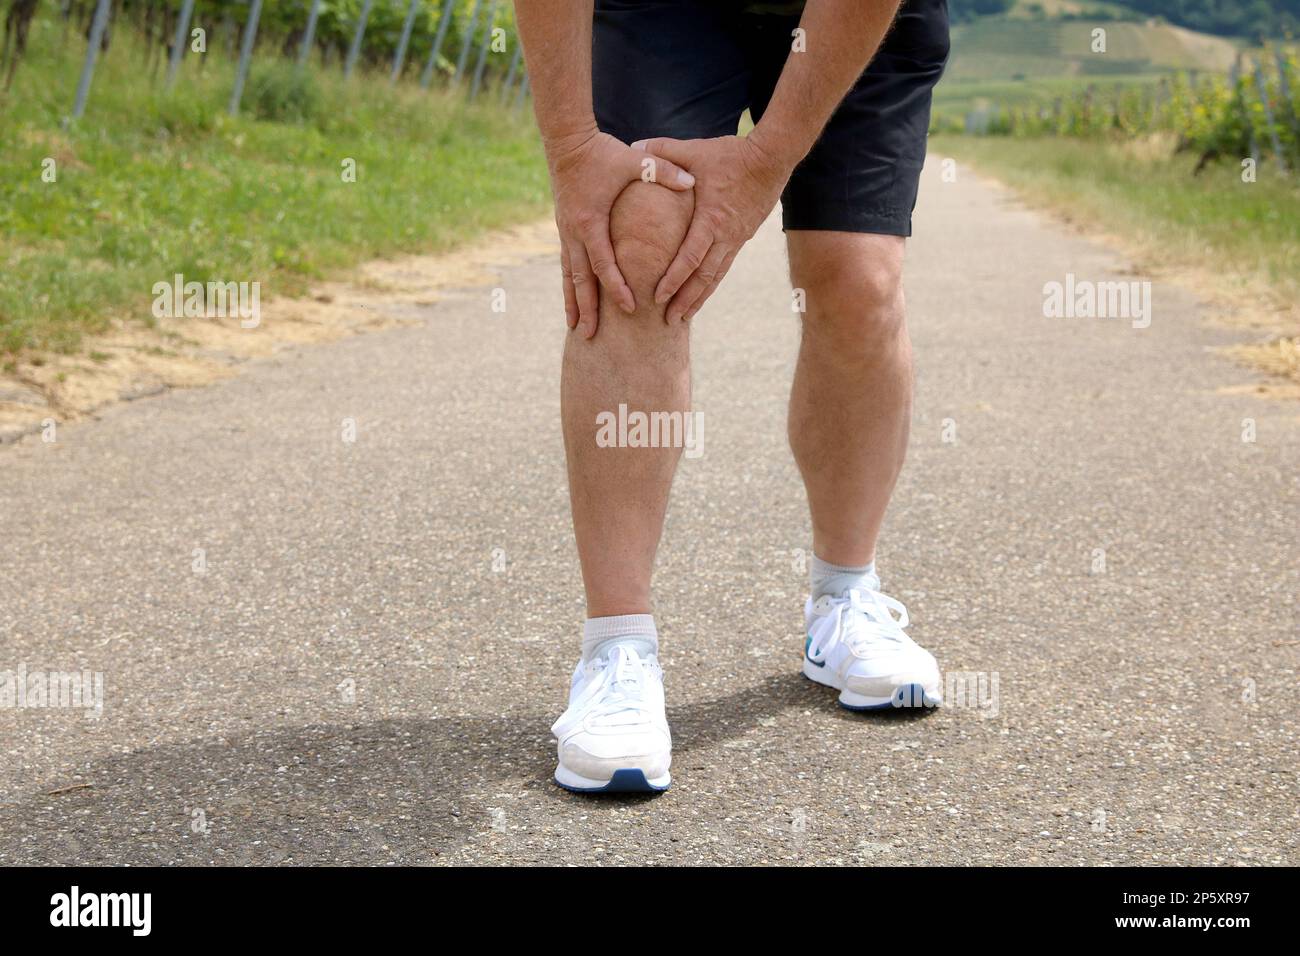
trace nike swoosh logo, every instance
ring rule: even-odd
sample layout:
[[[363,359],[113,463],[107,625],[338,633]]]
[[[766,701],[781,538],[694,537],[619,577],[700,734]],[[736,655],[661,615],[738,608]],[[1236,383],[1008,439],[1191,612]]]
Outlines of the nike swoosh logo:
[[[808,651],[811,641],[811,635],[806,639],[805,648],[805,659],[809,662],[814,664],[814,666],[821,667],[825,667],[825,661],[817,661],[813,659],[808,655]]]

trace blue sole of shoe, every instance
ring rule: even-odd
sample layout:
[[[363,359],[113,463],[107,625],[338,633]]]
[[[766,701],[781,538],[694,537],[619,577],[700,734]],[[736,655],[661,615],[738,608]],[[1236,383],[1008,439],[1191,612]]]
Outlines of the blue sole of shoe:
[[[651,784],[641,769],[621,769],[614,772],[610,780],[602,787],[586,788],[573,787],[556,780],[557,785],[571,793],[659,793],[667,790],[670,785],[656,786]]]
[[[895,690],[891,701],[885,703],[863,706],[853,706],[840,702],[840,706],[848,710],[857,712],[868,711],[877,711],[912,708],[935,708],[935,704],[927,703],[924,689],[922,685],[915,683],[901,686]]]

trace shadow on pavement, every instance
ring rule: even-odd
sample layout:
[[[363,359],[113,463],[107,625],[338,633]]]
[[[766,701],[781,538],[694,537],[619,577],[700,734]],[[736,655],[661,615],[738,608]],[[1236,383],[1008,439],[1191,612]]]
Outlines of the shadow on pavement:
[[[501,790],[522,791],[566,815],[578,804],[593,830],[629,799],[572,796],[551,784],[555,755],[548,727],[554,715],[510,713],[506,715],[384,720],[354,725],[323,724],[256,731],[235,738],[163,744],[90,762],[76,776],[89,787],[49,794],[68,779],[45,783],[39,792],[0,807],[0,862],[25,864],[254,865],[325,863],[418,865],[437,862],[475,834],[491,829],[490,803]],[[786,673],[722,698],[670,707],[676,766],[684,766],[692,753],[752,732],[764,733],[761,721],[790,709],[833,709],[849,720],[898,719],[899,714],[854,715],[837,707],[834,693]]]

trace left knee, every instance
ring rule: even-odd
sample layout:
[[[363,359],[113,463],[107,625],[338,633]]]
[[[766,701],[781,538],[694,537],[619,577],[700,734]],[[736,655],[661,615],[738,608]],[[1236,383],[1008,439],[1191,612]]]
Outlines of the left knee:
[[[805,333],[813,333],[830,338],[837,347],[855,351],[861,348],[875,348],[898,337],[903,332],[905,311],[902,278],[902,243],[861,241],[893,237],[856,237],[861,240],[798,255],[791,249],[792,278],[797,291],[802,290]]]

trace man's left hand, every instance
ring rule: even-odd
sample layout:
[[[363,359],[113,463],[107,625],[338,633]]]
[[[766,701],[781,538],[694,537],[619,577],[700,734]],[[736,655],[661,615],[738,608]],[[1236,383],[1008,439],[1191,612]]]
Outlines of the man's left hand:
[[[743,244],[749,240],[774,208],[792,169],[785,163],[765,152],[752,137],[726,136],[708,139],[688,140],[657,138],[632,143],[634,149],[641,149],[684,168],[695,176],[695,209],[691,225],[675,257],[654,292],[657,304],[670,302],[664,318],[670,324],[691,319],[718,286]]]

